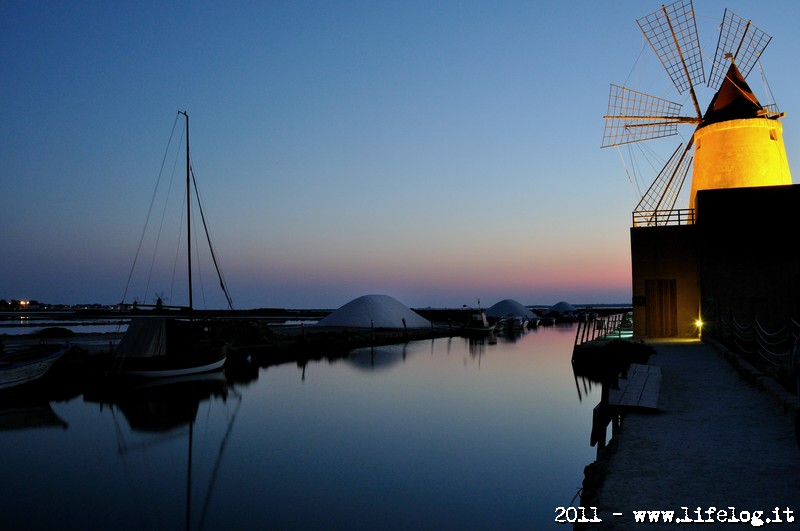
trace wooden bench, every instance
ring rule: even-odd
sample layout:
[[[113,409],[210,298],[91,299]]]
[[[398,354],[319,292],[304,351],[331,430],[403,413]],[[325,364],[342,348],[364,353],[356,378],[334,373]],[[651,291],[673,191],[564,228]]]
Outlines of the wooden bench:
[[[609,389],[608,398],[609,405],[648,408],[654,409],[658,407],[658,400],[662,375],[660,367],[640,364],[631,364],[626,374],[618,379],[618,388]]]

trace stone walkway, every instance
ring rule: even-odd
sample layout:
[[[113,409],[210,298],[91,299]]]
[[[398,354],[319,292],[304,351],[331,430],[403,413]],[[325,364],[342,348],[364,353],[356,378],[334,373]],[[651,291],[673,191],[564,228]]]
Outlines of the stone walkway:
[[[730,529],[737,524],[720,522],[735,513],[743,520],[755,511],[763,511],[764,528],[800,530],[800,453],[795,436],[796,399],[768,381],[766,389],[745,380],[713,346],[697,341],[652,343],[656,351],[648,363],[661,367],[663,377],[657,411],[630,412],[623,420],[623,426],[606,455],[607,475],[595,501],[602,523],[589,525],[588,530],[668,529]],[[701,514],[706,523],[636,524],[633,510],[675,510],[675,518],[685,518],[687,507],[689,519],[698,520],[697,506],[703,511],[714,506],[717,511]],[[774,508],[793,510],[795,521],[788,524],[785,512],[779,514],[782,524],[775,521]],[[753,521],[737,525],[752,526]]]

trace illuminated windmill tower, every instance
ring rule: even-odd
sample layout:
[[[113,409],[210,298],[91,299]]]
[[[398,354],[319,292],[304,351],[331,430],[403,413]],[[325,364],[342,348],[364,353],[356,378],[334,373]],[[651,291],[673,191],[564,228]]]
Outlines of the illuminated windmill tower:
[[[681,115],[681,104],[611,84],[606,124],[601,147],[612,147],[676,135],[681,124],[695,127],[686,145],[680,144],[634,208],[631,238],[634,337],[689,337],[699,335],[697,323],[745,309],[752,315],[760,303],[784,319],[797,313],[800,297],[800,251],[787,250],[776,235],[800,231],[800,223],[789,214],[800,201],[800,188],[792,184],[779,118],[784,117],[774,105],[762,106],[745,80],[772,38],[726,8],[716,49],[707,82],[698,40],[692,0],[677,0],[636,21],[680,94],[689,93],[695,114]],[[705,83],[715,94],[703,113],[694,89]],[[692,172],[688,206],[676,205],[685,179]]]
[[[686,145],[679,146],[634,209],[635,225],[660,225],[677,222],[676,216],[692,215],[698,190],[792,184],[782,136],[781,114],[772,106],[763,107],[744,80],[772,38],[753,25],[726,9],[709,77],[706,84],[692,1],[680,0],[638,20],[638,24],[669,75],[679,93],[689,92],[694,106],[695,116],[680,116],[680,104],[612,84],[602,147],[610,147],[678,134],[679,124],[693,124],[697,127]],[[691,168],[693,145],[694,158],[688,214],[673,211],[683,183]],[[694,87],[702,83],[718,91],[703,114]]]

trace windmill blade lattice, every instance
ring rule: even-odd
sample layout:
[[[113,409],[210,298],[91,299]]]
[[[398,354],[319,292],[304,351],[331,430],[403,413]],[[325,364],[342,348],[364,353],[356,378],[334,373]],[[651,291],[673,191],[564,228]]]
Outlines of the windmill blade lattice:
[[[705,73],[692,0],[677,0],[636,21],[679,93],[689,92],[694,108],[694,116],[681,116],[681,104],[611,84],[601,148],[609,147],[676,135],[680,124],[692,124],[701,128],[705,121],[695,90],[696,85],[705,84]],[[691,171],[693,159],[691,152],[695,138],[693,133],[685,146],[679,146],[640,200],[634,210],[634,226],[666,225],[681,222],[680,216],[692,215],[686,210],[673,210],[685,180]],[[747,77],[772,38],[746,20],[726,9],[720,29],[719,38],[707,85],[719,93],[733,61],[737,69],[736,75]],[[759,107],[759,114],[779,119],[782,115],[773,104],[764,108]]]
[[[693,86],[705,82],[703,65],[692,1],[679,0],[660,9],[649,15],[637,20],[638,24],[681,95],[686,89],[693,91]]]
[[[679,116],[682,105],[674,102],[612,84],[610,88],[608,108],[608,114],[604,117],[606,121],[601,147],[609,147],[651,139],[669,136],[677,134],[677,125],[686,119]]]
[[[673,154],[641,199],[634,210],[637,226],[652,226],[673,224],[675,220],[670,216],[677,215],[673,210],[675,204],[686,177],[690,170],[693,158],[689,153],[692,144],[691,142],[683,149],[683,144],[678,146]]]
[[[745,20],[726,8],[708,83],[709,88],[718,90],[728,69],[726,58],[730,55],[743,77],[747,77],[749,73],[771,40],[771,36],[754,26],[749,20]]]

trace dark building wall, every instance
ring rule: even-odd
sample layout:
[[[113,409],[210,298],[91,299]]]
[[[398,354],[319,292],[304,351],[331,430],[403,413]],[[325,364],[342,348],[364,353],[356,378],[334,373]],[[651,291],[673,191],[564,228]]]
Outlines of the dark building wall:
[[[631,238],[634,338],[659,337],[697,337],[696,323],[700,310],[699,305],[700,293],[698,280],[696,226],[691,225],[660,227],[633,227],[630,232]]]
[[[705,321],[714,322],[721,316],[728,321],[732,317],[748,325],[756,317],[763,326],[774,329],[781,326],[790,318],[797,319],[800,290],[800,185],[698,191],[696,203],[702,314]]]
[[[696,203],[696,224],[670,227],[635,227],[631,229],[632,281],[634,319],[634,337],[692,337],[697,335],[695,321],[698,317],[712,325],[735,320],[749,326],[756,318],[768,331],[777,330],[790,319],[800,322],[800,185],[778,186],[698,191]],[[675,301],[665,303],[671,296]]]

